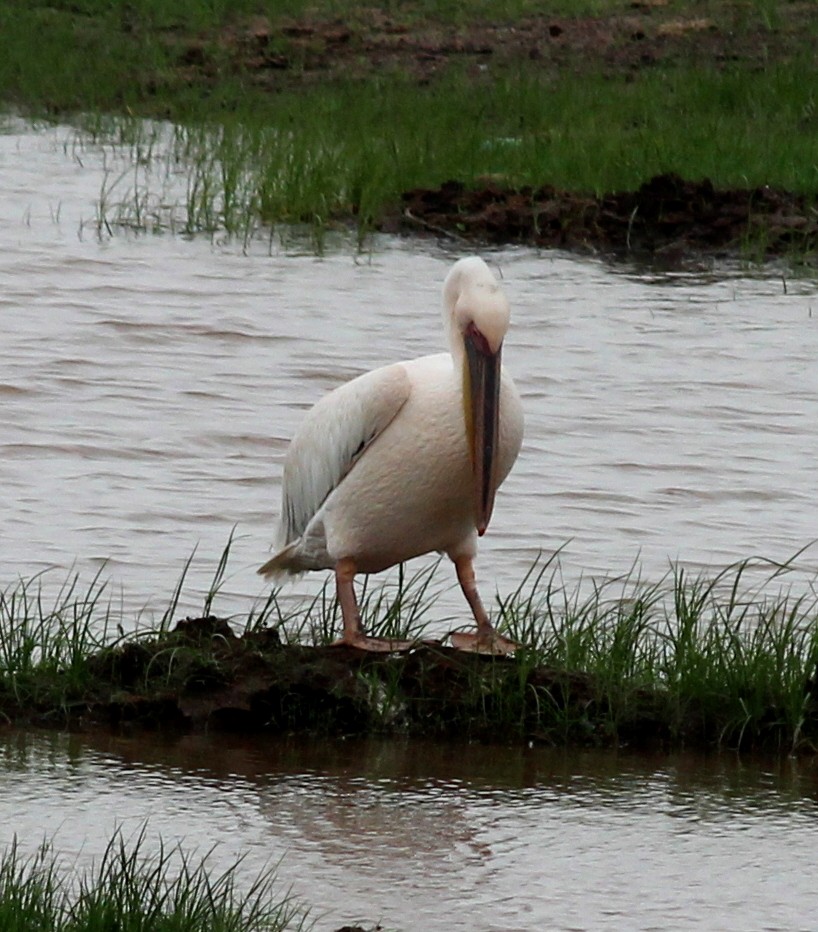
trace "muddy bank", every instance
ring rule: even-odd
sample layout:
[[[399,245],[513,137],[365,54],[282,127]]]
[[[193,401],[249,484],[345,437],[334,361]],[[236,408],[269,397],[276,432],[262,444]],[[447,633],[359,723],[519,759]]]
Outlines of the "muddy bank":
[[[579,195],[549,187],[511,189],[491,180],[481,187],[469,188],[454,180],[433,189],[416,189],[403,194],[402,211],[396,211],[381,228],[386,230],[447,237],[472,242],[496,244],[519,243],[622,258],[661,259],[673,263],[693,254],[726,257],[742,255],[757,259],[785,256],[805,258],[818,247],[818,214],[814,199],[766,187],[751,190],[717,189],[709,180],[689,181],[671,173],[653,177],[634,192],[623,192],[597,197]]]
[[[525,61],[539,77],[600,73],[617,82],[629,82],[638,74],[663,72],[679,64],[762,73],[773,62],[788,61],[802,50],[814,16],[813,4],[795,1],[777,6],[774,18],[738,2],[686,4],[684,10],[666,0],[635,0],[587,14],[563,15],[542,11],[514,18],[466,16],[450,21],[409,5],[398,11],[358,5],[335,17],[315,10],[296,18],[255,17],[237,20],[214,34],[169,37],[178,71],[193,84],[216,84],[228,72],[267,92],[338,81],[360,81],[395,74],[419,85],[428,85],[454,69],[473,78],[476,92],[487,74],[498,80]],[[436,236],[483,244],[521,244],[622,258],[655,259],[673,265],[686,258],[739,256],[757,260],[781,256],[804,261],[818,249],[818,213],[815,208],[816,193],[806,196],[771,188],[718,189],[708,179],[658,175],[637,189],[594,196],[548,186],[518,188],[496,178],[467,188],[456,178],[436,188],[407,190],[395,208],[375,224],[381,231]]]
[[[371,654],[348,648],[284,645],[272,628],[237,636],[225,621],[210,617],[184,620],[164,635],[133,639],[89,657],[82,687],[55,692],[41,688],[33,700],[19,701],[20,692],[6,688],[0,698],[0,717],[16,725],[127,729],[135,727],[193,732],[220,731],[249,733],[396,734],[507,743],[524,741],[558,745],[606,746],[625,745],[657,748],[731,746],[775,749],[792,748],[793,736],[786,732],[782,711],[772,706],[752,725],[731,723],[719,696],[680,696],[632,682],[546,667],[523,649],[516,658],[476,656],[432,644],[398,655]],[[805,685],[808,712],[799,729],[802,744],[818,736],[818,710],[812,682]]]
[[[525,689],[520,690],[520,664],[511,658],[472,655],[437,645],[422,645],[406,654],[385,655],[341,647],[316,647],[283,644],[274,629],[236,635],[225,621],[211,617],[181,621],[166,637],[151,641],[134,641],[90,658],[92,679],[106,685],[106,692],[76,706],[70,717],[77,724],[129,725],[246,732],[322,732],[336,734],[397,733],[430,736],[458,735],[485,740],[507,739],[509,704],[520,700],[514,715],[518,722],[517,736],[550,741],[547,723],[528,705],[523,692],[544,690],[556,697],[563,716],[576,716],[581,739],[595,743],[611,739],[587,717],[596,702],[594,683],[589,676],[534,667],[525,671]],[[645,728],[654,715],[642,712],[638,728]]]

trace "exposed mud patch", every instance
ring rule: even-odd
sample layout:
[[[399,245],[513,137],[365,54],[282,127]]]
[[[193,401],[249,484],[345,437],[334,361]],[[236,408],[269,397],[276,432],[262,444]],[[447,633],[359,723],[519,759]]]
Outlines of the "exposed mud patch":
[[[719,257],[743,253],[759,259],[784,254],[803,256],[818,247],[818,213],[814,199],[766,187],[749,190],[717,190],[709,180],[687,181],[671,173],[652,178],[635,192],[613,193],[600,198],[578,195],[548,187],[511,189],[492,181],[476,189],[452,180],[435,189],[415,189],[404,194],[402,215],[394,215],[382,228],[496,244],[517,243],[618,256],[652,257],[674,262],[693,253]]]
[[[187,619],[161,640],[129,643],[91,658],[93,678],[110,685],[111,696],[87,703],[80,713],[87,721],[118,726],[125,723],[202,730],[295,732],[304,730],[342,734],[393,732],[428,735],[453,734],[490,739],[506,736],[505,710],[500,707],[519,686],[519,664],[512,659],[476,656],[439,646],[420,646],[409,653],[393,655],[375,654],[344,647],[312,647],[282,644],[275,630],[236,635],[226,622],[213,618]],[[536,668],[527,673],[532,687],[559,693],[562,711],[587,709],[594,701],[590,677]],[[539,726],[535,716],[523,728],[536,734]]]

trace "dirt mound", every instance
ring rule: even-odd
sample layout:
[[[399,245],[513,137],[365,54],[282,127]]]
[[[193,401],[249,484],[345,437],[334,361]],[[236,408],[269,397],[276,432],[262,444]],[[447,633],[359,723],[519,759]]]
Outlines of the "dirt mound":
[[[648,688],[638,682],[543,666],[536,654],[522,648],[514,658],[478,656],[431,644],[397,655],[374,654],[343,647],[313,647],[283,644],[274,629],[256,630],[237,636],[225,620],[207,617],[182,620],[174,630],[125,642],[102,650],[86,660],[79,688],[76,675],[62,685],[44,681],[23,700],[19,688],[0,695],[0,716],[10,724],[123,730],[134,727],[184,731],[220,731],[254,733],[385,734],[504,743],[524,741],[563,745],[711,746],[733,741],[742,747],[792,748],[794,737],[785,729],[786,714],[772,702],[751,724],[725,710],[722,695],[671,696],[663,687]],[[805,685],[808,713],[799,726],[799,739],[811,747],[818,729],[813,680]]]
[[[717,190],[708,179],[695,182],[667,173],[652,178],[634,192],[613,193],[599,198],[572,194],[549,187],[511,189],[493,181],[472,189],[452,180],[435,189],[416,189],[403,194],[403,214],[392,218],[384,228],[427,233],[489,243],[518,243],[621,256],[676,258],[702,252],[717,256],[742,252],[761,257],[784,254],[803,254],[818,247],[818,217],[811,199],[766,187],[749,190]]]
[[[422,645],[408,653],[395,655],[374,654],[346,647],[312,647],[282,644],[275,630],[250,631],[239,638],[224,620],[210,617],[181,621],[173,631],[153,641],[132,641],[114,649],[102,651],[91,660],[93,679],[105,688],[85,703],[75,721],[118,727],[129,724],[153,727],[250,732],[311,731],[338,734],[397,732],[430,736],[457,735],[497,740],[510,738],[502,707],[510,691],[519,689],[520,674],[516,660],[474,655],[435,645]],[[559,704],[585,721],[585,711],[593,702],[593,682],[588,676],[531,667],[529,691],[547,690],[563,697]],[[522,727],[534,737],[547,737],[532,705],[530,720]],[[582,727],[585,741],[594,739],[586,722]],[[525,723],[525,698],[521,695],[523,719]]]

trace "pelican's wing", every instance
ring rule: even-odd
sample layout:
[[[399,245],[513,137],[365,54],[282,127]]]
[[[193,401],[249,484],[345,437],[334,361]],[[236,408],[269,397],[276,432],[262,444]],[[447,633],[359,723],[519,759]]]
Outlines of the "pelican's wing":
[[[409,396],[410,384],[406,370],[400,363],[374,370],[340,386],[320,400],[310,411],[289,447],[284,466],[282,512],[278,543],[281,548],[300,537],[329,494],[337,487],[366,448],[393,420]]]

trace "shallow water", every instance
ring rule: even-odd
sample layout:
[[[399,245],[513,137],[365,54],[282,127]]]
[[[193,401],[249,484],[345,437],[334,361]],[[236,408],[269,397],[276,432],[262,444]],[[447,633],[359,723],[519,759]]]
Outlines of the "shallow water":
[[[268,555],[278,511],[282,454],[305,409],[338,382],[383,362],[440,350],[439,289],[453,255],[435,245],[379,238],[368,256],[354,259],[348,248],[323,258],[260,241],[247,245],[169,236],[95,235],[96,204],[111,175],[111,150],[78,144],[65,127],[36,131],[12,120],[0,140],[4,195],[0,200],[0,316],[0,480],[2,585],[54,566],[48,579],[61,581],[73,566],[88,580],[100,565],[129,620],[143,606],[162,611],[189,555],[199,547],[181,608],[196,610],[233,526],[237,537],[219,612],[239,611],[266,589],[253,571]],[[486,594],[514,589],[536,556],[559,554],[566,581],[623,574],[636,564],[644,578],[657,579],[673,560],[708,570],[754,555],[785,561],[817,536],[813,505],[818,443],[814,400],[818,391],[818,302],[815,282],[724,269],[663,275],[515,248],[493,253],[514,310],[504,358],[522,393],[527,422],[524,452],[498,499],[491,531],[482,541],[478,570]],[[814,547],[798,561],[807,586],[816,572]],[[453,592],[445,610],[463,611]],[[440,569],[441,585],[453,575]]]
[[[101,565],[129,620],[143,607],[162,612],[187,557],[199,546],[181,608],[196,610],[233,526],[238,534],[219,612],[240,611],[265,590],[252,571],[267,556],[277,514],[282,453],[304,410],[337,382],[378,364],[441,349],[438,291],[453,255],[436,246],[380,238],[368,257],[353,259],[348,248],[320,259],[298,248],[155,236],[96,236],[95,205],[112,172],[112,151],[79,144],[65,127],[38,131],[12,121],[0,138],[0,318],[0,585],[51,567],[55,588],[73,566],[88,580]],[[813,927],[818,901],[813,877],[818,781],[813,762],[781,762],[490,749],[370,741],[325,743],[197,737],[171,740],[0,734],[0,845],[17,836],[28,851],[45,838],[81,866],[98,856],[116,827],[206,851],[223,867],[244,854],[247,875],[281,858],[281,882],[322,913],[320,929],[360,919],[403,930],[802,929]],[[504,357],[520,388],[527,415],[526,447],[502,492],[478,567],[488,591],[514,589],[538,553],[559,556],[568,583],[627,572],[635,563],[646,580],[663,575],[671,559],[709,570],[755,554],[784,561],[815,537],[813,465],[818,461],[816,283],[723,269],[662,275],[527,250],[493,253],[515,313]],[[816,570],[814,547],[798,559],[798,585],[809,586]],[[444,599],[440,612],[461,611],[454,592]]]
[[[240,879],[248,884],[259,870],[280,860],[279,882],[313,907],[320,931],[358,920],[400,930],[535,930],[654,929],[789,930],[813,928],[818,901],[813,868],[818,812],[818,777],[814,762],[741,761],[727,755],[710,759],[684,755],[656,758],[602,753],[444,746],[381,741],[321,743],[287,740],[244,741],[234,738],[100,738],[14,733],[0,736],[0,848],[16,834],[24,851],[32,851],[45,838],[80,871],[98,857],[116,827],[133,838],[145,827],[146,852],[155,850],[159,838],[203,854],[213,846],[212,869],[225,868],[244,855]]]

